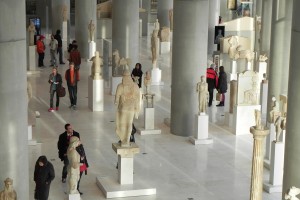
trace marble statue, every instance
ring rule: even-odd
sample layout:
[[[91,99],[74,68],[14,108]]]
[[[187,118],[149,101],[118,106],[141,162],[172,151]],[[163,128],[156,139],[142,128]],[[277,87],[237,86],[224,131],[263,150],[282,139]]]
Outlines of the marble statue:
[[[201,80],[198,84],[197,82],[197,90],[196,90],[198,93],[199,109],[199,114],[202,113],[206,113],[207,106],[208,90],[208,85],[206,81],[205,76],[201,76]]]
[[[31,99],[33,95],[32,86],[28,79],[27,80],[27,103],[28,101],[28,104]]]
[[[279,104],[278,104],[276,99],[273,95],[272,100],[272,108],[269,114],[270,114],[270,123],[273,123],[273,125],[278,117],[279,116],[281,116],[281,112],[279,110]]]
[[[112,54],[113,56],[113,76],[122,76],[122,75],[124,71],[127,66],[131,65],[131,59],[129,58],[125,58],[123,57],[121,58],[118,50],[116,49],[115,49]]]
[[[68,146],[67,155],[69,162],[68,169],[68,173],[69,181],[68,179],[69,189],[69,194],[79,194],[77,187],[78,181],[80,177],[80,156],[76,149],[76,147],[78,147],[80,143],[79,137],[73,136],[70,139],[69,148]]]
[[[100,57],[99,52],[100,51],[96,51],[95,54],[96,55],[89,60],[93,62],[92,64],[91,71],[91,77],[95,80],[103,79],[102,78],[102,72],[101,67],[103,64],[103,59]]]
[[[285,192],[285,197],[284,195],[285,200],[300,200],[300,199],[296,197],[296,196],[300,194],[300,189],[295,187],[294,185],[292,188],[291,186],[290,190],[289,188],[286,194]]]
[[[237,37],[235,36],[231,36],[228,40],[229,46],[228,50],[229,58],[235,60],[236,49],[238,45]]]
[[[252,79],[252,88],[249,90],[244,91],[244,102],[243,102],[244,104],[253,105],[257,105],[258,103],[258,97],[259,93],[258,95],[257,81],[257,77],[253,76]]]
[[[145,90],[145,94],[149,94],[152,92],[150,91],[151,83],[152,83],[150,71],[147,71],[144,77],[144,82]]]
[[[36,32],[36,29],[34,24],[33,21],[30,21],[30,24],[28,28],[29,40],[29,46],[34,46],[34,36]]]
[[[160,32],[160,38],[161,42],[170,42],[170,28],[166,27],[162,27],[162,28]]]
[[[62,8],[62,13],[63,21],[67,21],[68,19],[68,9],[67,5],[63,5]]]
[[[263,78],[262,83],[268,83],[267,74],[265,73],[263,73]]]
[[[288,97],[285,95],[281,94],[280,97],[280,101],[282,106],[280,107],[282,108],[281,111],[282,113],[286,113],[287,111],[287,107]]]
[[[154,24],[154,30],[156,33],[157,36],[160,29],[160,22],[159,24],[158,20],[157,18]]]
[[[264,128],[261,122],[261,111],[257,109],[256,108],[254,112],[255,116],[255,120],[256,124],[255,129],[258,130],[263,130]]]
[[[125,147],[129,147],[130,145],[130,138],[132,129],[132,125],[134,117],[137,119],[139,114],[140,108],[140,91],[138,85],[134,83],[128,70],[124,70],[126,71],[123,74],[122,83],[121,83],[117,86],[115,98],[115,105],[117,106],[116,121],[116,132],[120,140],[121,144],[121,146]]]
[[[173,31],[173,9],[170,9],[169,12],[169,16],[170,26],[170,30]]]
[[[276,139],[275,141],[278,142],[280,141],[280,136],[282,131],[281,128],[281,116],[278,116],[276,120],[275,121],[274,126],[275,124]]]
[[[93,20],[90,20],[90,22],[88,26],[89,35],[89,39],[90,41],[94,41],[94,37],[95,27],[95,23],[94,25]]]
[[[0,192],[0,200],[17,200],[17,194],[13,187],[13,180],[9,178],[6,178],[4,182],[5,186],[3,191]]]
[[[286,117],[287,113],[285,112],[281,118],[281,122],[280,127],[282,130],[286,130]]]
[[[266,54],[262,55],[260,55],[259,58],[259,62],[266,62],[266,61],[268,58]]]
[[[101,8],[100,4],[97,4],[97,19],[100,19],[101,17]]]
[[[152,60],[152,64],[156,64],[157,60],[157,52],[158,54],[157,50],[158,51],[157,47],[158,43],[158,38],[157,33],[159,33],[154,30],[152,34],[151,40],[151,44]]]

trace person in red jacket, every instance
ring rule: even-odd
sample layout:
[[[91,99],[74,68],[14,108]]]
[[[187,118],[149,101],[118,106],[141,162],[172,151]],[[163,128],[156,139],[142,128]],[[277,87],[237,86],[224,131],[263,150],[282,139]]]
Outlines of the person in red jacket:
[[[45,50],[45,46],[43,41],[45,37],[42,35],[40,35],[39,39],[36,43],[37,52],[39,56],[38,61],[38,67],[43,67],[44,65],[43,61],[44,59]]]
[[[78,46],[75,44],[70,52],[69,61],[74,63],[75,65],[75,69],[79,70],[80,68],[81,60],[81,56],[79,51],[78,50]]]
[[[213,95],[213,91],[216,87],[217,89],[218,81],[218,77],[216,71],[214,70],[215,66],[215,64],[211,64],[209,68],[207,68],[206,74],[208,86],[209,97],[209,101],[208,106],[210,107],[212,105]]]
[[[79,70],[77,69],[75,69],[73,61],[69,63],[69,68],[65,73],[65,78],[67,83],[69,94],[71,106],[70,104],[69,108],[74,108],[72,109],[76,110],[77,98],[77,82],[78,82],[80,78],[79,77]]]

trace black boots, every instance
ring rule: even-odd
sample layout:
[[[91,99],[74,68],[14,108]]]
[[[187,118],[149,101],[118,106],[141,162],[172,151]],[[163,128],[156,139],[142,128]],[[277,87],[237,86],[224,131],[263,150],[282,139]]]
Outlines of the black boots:
[[[217,105],[215,106],[219,107],[224,106],[224,102],[221,102]]]

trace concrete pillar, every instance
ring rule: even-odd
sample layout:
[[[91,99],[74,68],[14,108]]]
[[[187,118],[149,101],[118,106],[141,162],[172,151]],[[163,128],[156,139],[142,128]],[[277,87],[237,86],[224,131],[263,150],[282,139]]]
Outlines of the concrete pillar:
[[[26,26],[25,1],[13,0],[0,0],[0,7],[1,18],[0,29],[0,94],[1,98],[0,111],[0,156],[1,160],[0,165],[0,188],[3,189],[3,181],[9,176],[14,182],[14,187],[20,199],[29,200],[28,150],[27,141],[27,127],[28,123],[27,116],[27,93],[26,56]]]
[[[75,0],[75,38],[77,41],[79,50],[82,58],[88,58],[89,56],[89,42],[88,44],[89,36],[88,25],[90,22],[91,19],[95,25],[95,32],[94,34],[96,39],[97,33],[96,8],[97,8],[96,1],[94,0]]]
[[[220,0],[210,0],[209,3],[209,14],[208,31],[208,54],[211,55],[214,53],[212,52],[217,50],[217,46],[218,45],[214,44],[215,26],[219,25],[218,24],[220,13]]]
[[[195,115],[197,114],[198,100],[198,96],[196,92],[196,85],[200,80],[200,75],[206,75],[207,57],[208,19],[208,6],[209,8],[208,0],[198,0],[190,1],[174,0],[174,20],[172,60],[172,74],[171,97],[171,132],[176,135],[185,136],[192,136],[195,128]]]
[[[287,0],[285,1],[279,1],[279,3],[274,3],[273,5],[272,18],[271,39],[269,67],[268,102],[271,102],[272,96],[279,98],[279,95],[283,93],[287,93],[288,85],[288,80],[289,60],[290,56],[291,34],[291,22],[292,16],[293,0]],[[272,107],[268,106],[268,114],[271,108]],[[267,115],[269,120],[270,115]]]
[[[157,17],[159,21],[160,25],[160,27],[162,27],[167,26],[165,27],[170,27],[169,14],[169,10],[173,8],[173,0],[158,0],[157,5]]]
[[[287,117],[287,123],[285,145],[284,171],[283,182],[283,194],[292,186],[300,187],[300,175],[299,171],[300,163],[300,156],[299,158],[300,150],[300,144],[299,146],[300,136],[299,132],[300,128],[299,118],[300,100],[300,93],[298,92],[300,84],[299,74],[300,72],[299,64],[300,60],[299,54],[300,48],[300,28],[299,13],[297,9],[300,5],[300,1],[294,1],[293,10],[293,21],[291,37],[291,46],[289,74],[288,102]]]
[[[261,46],[260,48],[262,53],[266,53],[269,58],[270,54],[270,50],[271,34],[272,14],[272,9],[271,9],[273,5],[273,0],[265,0],[263,1],[262,2],[262,14],[261,18],[262,22],[261,27]]]
[[[132,69],[139,60],[139,1],[125,0],[113,0],[113,8],[112,13],[113,11],[112,22],[112,50],[118,49],[121,57],[130,58],[132,62]]]
[[[142,0],[142,8],[143,8],[147,11],[148,15],[148,24],[150,22],[151,14],[151,0]]]
[[[68,9],[68,19],[70,22],[70,0],[51,0],[52,2],[51,12],[52,14],[52,33],[55,34],[56,32],[56,30],[60,29],[61,31],[62,27],[62,23],[63,19],[62,9],[64,5],[67,5]]]
[[[48,12],[51,11],[51,0],[39,0],[37,1],[36,2],[36,8],[37,18],[38,16],[41,20],[41,27],[43,30],[42,29],[42,34],[47,33],[49,33],[49,27],[52,21],[52,13]]]

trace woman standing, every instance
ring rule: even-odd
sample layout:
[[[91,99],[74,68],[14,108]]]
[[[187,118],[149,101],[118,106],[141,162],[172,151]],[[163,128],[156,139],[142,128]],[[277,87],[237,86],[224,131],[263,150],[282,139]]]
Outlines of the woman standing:
[[[219,104],[215,106],[224,106],[225,98],[225,94],[227,91],[227,76],[223,66],[220,66],[219,69],[218,87],[217,90],[218,88],[218,93],[222,94],[221,95],[221,99]]]
[[[57,71],[57,67],[53,67],[52,72],[49,76],[49,80],[48,81],[50,84],[50,108],[48,110],[49,112],[53,112],[54,111],[53,106],[53,101],[54,93],[56,93],[56,110],[60,109],[59,108],[59,97],[57,91],[61,86],[62,82],[62,78],[60,74]]]
[[[135,67],[132,71],[131,76],[134,82],[136,82],[138,85],[140,89],[141,87],[143,73],[142,70],[142,65],[140,63],[136,63]]]
[[[46,200],[48,199],[51,181],[54,179],[55,175],[54,169],[52,164],[47,160],[46,156],[40,156],[36,162],[34,174],[34,180],[36,184],[35,193],[35,194],[34,198],[37,200]]]
[[[81,141],[79,141],[79,146],[76,147],[76,150],[80,156],[80,174],[78,182],[77,189],[81,196],[83,194],[79,189],[79,188],[81,177],[84,171],[86,176],[87,174],[87,169],[89,166],[89,164],[88,164],[84,148],[82,144],[81,145]]]

